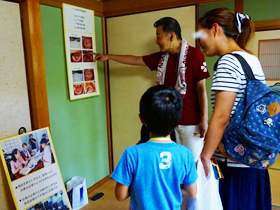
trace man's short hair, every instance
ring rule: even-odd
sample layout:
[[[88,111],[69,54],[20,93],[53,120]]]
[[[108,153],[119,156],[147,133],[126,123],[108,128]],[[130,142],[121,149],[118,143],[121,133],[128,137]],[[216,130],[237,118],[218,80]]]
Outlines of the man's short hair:
[[[43,139],[40,141],[40,144],[47,144],[48,142],[49,141],[45,138],[41,138]]]
[[[28,146],[25,142],[24,144],[23,142],[22,147],[27,146]]]
[[[182,114],[182,98],[179,92],[174,88],[170,86],[161,85],[157,85],[150,88],[145,92],[141,98],[140,103],[140,114],[141,118],[145,121],[146,126],[148,127],[149,131],[157,135],[166,136],[170,134],[178,124],[181,118]]]
[[[162,26],[163,31],[166,35],[167,34],[173,31],[176,34],[177,38],[177,39],[182,40],[181,33],[181,28],[177,20],[171,17],[164,17],[158,20],[154,23],[154,27],[156,28],[160,26]]]

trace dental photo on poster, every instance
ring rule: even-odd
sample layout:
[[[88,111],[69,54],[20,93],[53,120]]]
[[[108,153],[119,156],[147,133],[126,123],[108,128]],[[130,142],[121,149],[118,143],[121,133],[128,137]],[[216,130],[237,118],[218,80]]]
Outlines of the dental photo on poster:
[[[82,62],[82,51],[80,50],[70,50],[70,54],[71,62],[75,62],[74,63],[78,62]]]
[[[85,82],[86,89],[86,93],[89,94],[90,93],[94,93],[96,91],[95,84],[94,82]]]
[[[74,95],[81,95],[85,93],[84,87],[84,83],[83,82],[81,83],[73,83],[73,87]]]
[[[2,152],[4,153],[5,161],[11,180],[12,181],[25,176],[50,165],[55,162],[53,156],[52,151],[47,134],[46,132],[42,131],[41,132],[31,133],[31,134],[15,138],[1,143]]]
[[[70,41],[70,48],[76,48],[80,49],[81,47],[81,38],[79,37],[75,37],[71,36],[69,37]]]
[[[82,36],[82,44],[84,49],[93,49],[92,44],[92,37],[90,37]]]
[[[94,80],[94,69],[84,69],[84,77],[85,81],[90,81]]]
[[[73,70],[72,73],[73,78],[73,82],[79,82],[84,81],[83,76],[83,70]]]
[[[93,55],[93,51],[91,50],[83,50],[83,62],[95,62],[95,58],[94,60],[95,56]]]

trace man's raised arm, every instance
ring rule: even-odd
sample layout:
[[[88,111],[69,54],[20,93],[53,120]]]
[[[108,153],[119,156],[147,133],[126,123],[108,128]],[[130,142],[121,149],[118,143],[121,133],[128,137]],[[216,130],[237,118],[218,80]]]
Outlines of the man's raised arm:
[[[136,65],[145,66],[145,64],[142,58],[142,56],[126,55],[118,55],[108,54],[104,54],[92,53],[95,55],[95,59],[99,61],[103,61],[112,60],[123,64]]]

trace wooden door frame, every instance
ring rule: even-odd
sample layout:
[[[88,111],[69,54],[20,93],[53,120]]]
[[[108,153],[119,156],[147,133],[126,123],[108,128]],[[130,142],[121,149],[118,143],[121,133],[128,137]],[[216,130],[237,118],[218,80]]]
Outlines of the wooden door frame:
[[[27,79],[28,90],[29,100],[31,119],[32,130],[38,129],[44,127],[50,127],[49,115],[48,104],[47,91],[45,69],[43,51],[43,41],[41,27],[40,7],[39,0],[28,0],[20,2],[20,9],[22,25],[22,30],[23,40],[25,59]]]

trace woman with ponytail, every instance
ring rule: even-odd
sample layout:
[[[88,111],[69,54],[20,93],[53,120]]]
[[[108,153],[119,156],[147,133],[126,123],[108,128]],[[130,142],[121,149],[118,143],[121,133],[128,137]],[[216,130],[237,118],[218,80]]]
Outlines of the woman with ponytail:
[[[210,11],[203,17],[199,19],[199,30],[196,34],[196,38],[200,39],[200,47],[207,56],[218,56],[220,57],[215,66],[211,92],[211,101],[213,108],[213,113],[205,139],[205,144],[201,156],[201,160],[203,164],[206,176],[209,174],[211,165],[210,160],[212,156],[216,157],[224,177],[219,183],[220,193],[224,209],[229,210],[245,209],[248,210],[271,210],[271,195],[269,175],[267,170],[253,169],[239,163],[227,159],[216,150],[223,136],[225,129],[234,113],[239,100],[247,84],[245,75],[240,63],[233,54],[239,54],[245,59],[251,68],[256,79],[265,83],[265,77],[260,63],[257,57],[251,54],[245,47],[254,34],[254,25],[251,19],[248,15],[238,13],[234,14],[229,9],[223,8],[219,8]]]

